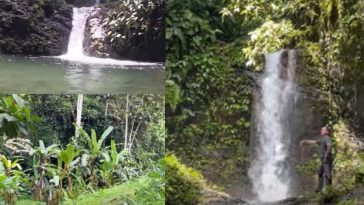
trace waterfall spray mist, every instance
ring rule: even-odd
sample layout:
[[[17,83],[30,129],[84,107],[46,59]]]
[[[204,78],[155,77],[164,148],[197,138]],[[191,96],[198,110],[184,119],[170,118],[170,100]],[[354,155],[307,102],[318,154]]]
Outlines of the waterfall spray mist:
[[[290,124],[290,116],[294,110],[294,102],[298,95],[295,81],[296,59],[295,51],[291,50],[284,50],[266,56],[266,60],[264,76],[261,80],[261,92],[256,103],[256,143],[254,152],[255,156],[249,170],[249,176],[252,182],[252,186],[256,201],[265,202],[276,201],[284,199],[292,195],[291,189],[292,179],[290,172],[290,165],[287,161],[289,154],[289,149],[292,134],[289,128]]]

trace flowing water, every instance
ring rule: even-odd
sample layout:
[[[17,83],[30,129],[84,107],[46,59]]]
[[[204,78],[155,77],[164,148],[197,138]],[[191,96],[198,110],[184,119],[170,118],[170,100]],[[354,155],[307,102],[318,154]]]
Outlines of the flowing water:
[[[85,55],[83,46],[84,36],[87,19],[90,13],[94,7],[84,7],[78,8],[74,7],[73,12],[72,29],[70,35],[68,46],[67,53],[58,57],[59,58],[70,61],[77,62],[92,64],[113,65],[118,66],[122,66],[126,64],[131,65],[155,65],[152,63],[142,62],[123,60],[119,60],[108,58],[98,58]],[[94,2],[96,5],[100,3],[99,1]]]
[[[292,140],[291,117],[295,111],[295,103],[298,97],[297,86],[295,82],[296,60],[296,55],[294,50],[284,50],[273,54],[266,55],[265,71],[260,82],[260,92],[256,100],[256,123],[255,146],[254,155],[255,155],[249,170],[249,176],[251,180],[256,203],[270,202],[282,200],[292,196],[294,194],[292,184],[291,165],[288,160],[290,147]]]
[[[84,33],[87,19],[89,14],[93,8],[94,7],[83,7],[79,8],[73,8],[73,15],[72,28],[70,36],[69,41],[67,52],[66,54],[62,56],[62,58],[72,60],[82,59],[86,56],[84,54],[83,47]]]
[[[68,45],[67,53],[61,56],[49,57],[37,57],[15,56],[0,55],[0,90],[5,93],[7,92],[26,93],[30,92],[37,93],[118,93],[122,92],[145,93],[164,93],[164,65],[160,63],[139,62],[128,60],[118,60],[106,58],[97,58],[84,55],[83,43],[85,27],[88,16],[93,7],[82,7],[80,8],[73,8],[73,15],[72,28]],[[101,3],[96,0],[95,4]]]

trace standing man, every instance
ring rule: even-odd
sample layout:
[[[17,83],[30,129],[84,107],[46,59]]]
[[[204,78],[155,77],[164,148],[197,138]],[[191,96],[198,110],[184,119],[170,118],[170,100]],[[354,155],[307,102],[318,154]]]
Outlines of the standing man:
[[[321,163],[318,173],[318,179],[319,177],[318,186],[315,192],[321,192],[322,188],[327,185],[331,185],[332,181],[332,171],[333,159],[332,146],[332,142],[329,136],[328,135],[329,133],[327,127],[322,127],[320,133],[321,137],[317,140],[302,140],[300,143],[301,147],[302,146],[306,144],[317,144],[319,147],[319,156]]]

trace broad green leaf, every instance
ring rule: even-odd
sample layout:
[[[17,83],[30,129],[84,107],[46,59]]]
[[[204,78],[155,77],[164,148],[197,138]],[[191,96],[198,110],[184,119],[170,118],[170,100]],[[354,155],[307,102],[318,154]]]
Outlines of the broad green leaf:
[[[1,113],[0,116],[0,126],[1,128],[3,124],[3,120],[5,120],[9,122],[17,121],[18,120],[14,117],[6,113]]]
[[[103,152],[102,154],[104,158],[104,159],[106,162],[110,162],[111,161],[110,158],[109,154],[107,152]]]
[[[57,144],[53,144],[49,146],[46,148],[46,153],[50,153],[48,152],[53,151],[55,150],[53,149],[59,146]]]
[[[101,148],[101,146],[103,142],[106,138],[111,132],[113,129],[112,125],[111,127],[110,125],[103,133],[99,141],[98,140],[98,144]]]
[[[91,129],[91,133],[92,141],[91,147],[93,155],[98,155],[99,153],[100,146],[99,148],[98,144],[95,130],[93,129]]]
[[[39,145],[41,153],[44,154],[46,153],[46,149],[43,141],[41,140],[39,140]]]
[[[12,94],[12,96],[14,100],[17,104],[18,105],[21,107],[25,106],[24,105],[24,100],[16,94]]]

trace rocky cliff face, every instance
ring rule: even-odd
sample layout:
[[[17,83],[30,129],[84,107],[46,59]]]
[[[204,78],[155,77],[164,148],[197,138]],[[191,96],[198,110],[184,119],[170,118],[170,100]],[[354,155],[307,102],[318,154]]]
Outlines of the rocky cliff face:
[[[101,22],[102,16],[106,15],[107,14],[107,10],[104,6],[101,6],[97,7],[91,12],[86,24],[84,44],[85,53],[90,56],[105,58],[112,56],[116,56],[116,55],[113,51],[110,41],[107,38],[106,28],[103,27]]]
[[[76,7],[89,7],[94,5],[95,4],[95,0],[66,0],[67,3],[72,5]]]
[[[126,4],[119,1],[108,4],[101,4],[92,11],[87,21],[86,26],[84,45],[85,51],[87,55],[98,57],[109,57],[117,59],[126,59],[146,61],[157,61],[161,62],[165,60],[165,37],[164,32],[165,28],[164,19],[164,2],[157,4],[158,5],[142,22],[138,22],[149,28],[145,31],[141,32],[137,32],[138,28],[131,21],[123,21],[119,19],[131,19],[129,11],[125,11],[122,9],[127,9],[129,5],[119,5],[121,4]],[[144,15],[144,11],[134,10],[132,15],[139,16]],[[114,16],[118,16],[113,21],[117,23],[107,22],[116,17]],[[132,34],[130,35],[125,35],[124,33]],[[109,25],[113,23],[113,27]]]
[[[62,3],[44,3],[47,1],[29,0],[0,0],[0,53],[11,54],[36,55],[60,55],[66,52],[67,48],[67,44],[72,26],[72,6]]]

